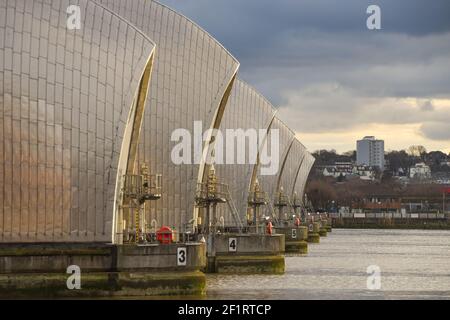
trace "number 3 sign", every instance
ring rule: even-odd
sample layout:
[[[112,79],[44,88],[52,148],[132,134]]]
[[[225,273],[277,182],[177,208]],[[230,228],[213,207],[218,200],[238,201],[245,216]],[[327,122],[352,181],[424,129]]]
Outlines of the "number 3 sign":
[[[177,248],[177,265],[180,266],[186,266],[187,258],[187,251],[185,247],[180,247],[182,248]]]

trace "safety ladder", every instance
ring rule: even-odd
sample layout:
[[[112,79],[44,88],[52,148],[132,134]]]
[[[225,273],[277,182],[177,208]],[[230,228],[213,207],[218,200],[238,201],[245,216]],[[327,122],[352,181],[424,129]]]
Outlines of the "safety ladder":
[[[272,219],[276,224],[278,222],[278,218],[276,214],[273,206],[271,198],[270,200],[269,198],[268,205],[271,213]]]
[[[238,228],[239,233],[242,233],[243,224],[238,211],[232,198],[228,185],[226,187],[226,201],[230,210],[232,214],[232,216]]]

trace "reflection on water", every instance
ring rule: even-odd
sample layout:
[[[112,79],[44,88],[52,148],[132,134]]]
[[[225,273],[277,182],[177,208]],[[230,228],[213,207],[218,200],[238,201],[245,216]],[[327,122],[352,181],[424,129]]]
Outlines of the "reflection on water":
[[[325,238],[321,238],[321,244],[310,244],[308,256],[286,257],[286,273],[282,275],[207,275],[207,299],[214,299],[410,299],[422,298],[441,299],[450,299],[450,231],[426,230],[364,230],[335,229]],[[367,268],[371,265],[378,265],[381,270],[381,289],[374,291],[367,289]]]

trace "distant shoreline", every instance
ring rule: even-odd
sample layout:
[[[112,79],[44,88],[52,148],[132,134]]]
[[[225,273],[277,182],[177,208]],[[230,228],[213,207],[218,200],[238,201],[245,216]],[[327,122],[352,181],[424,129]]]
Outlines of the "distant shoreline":
[[[360,229],[407,229],[430,230],[450,230],[450,221],[446,219],[442,219],[438,221],[428,221],[424,219],[419,219],[415,220],[404,221],[404,219],[378,219],[374,218],[370,219],[346,218],[332,218],[332,227],[335,228]]]

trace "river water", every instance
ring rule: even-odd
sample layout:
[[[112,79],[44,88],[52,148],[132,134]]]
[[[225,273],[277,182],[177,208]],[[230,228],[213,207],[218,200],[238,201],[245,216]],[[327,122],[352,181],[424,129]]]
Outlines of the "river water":
[[[321,238],[321,244],[309,244],[309,252],[307,256],[286,257],[286,271],[284,275],[207,275],[207,299],[360,299],[450,299],[450,230],[384,230],[334,229],[326,238]],[[381,284],[380,289],[368,289],[367,279],[372,276],[366,272],[369,266],[378,266],[381,275],[375,283]]]

